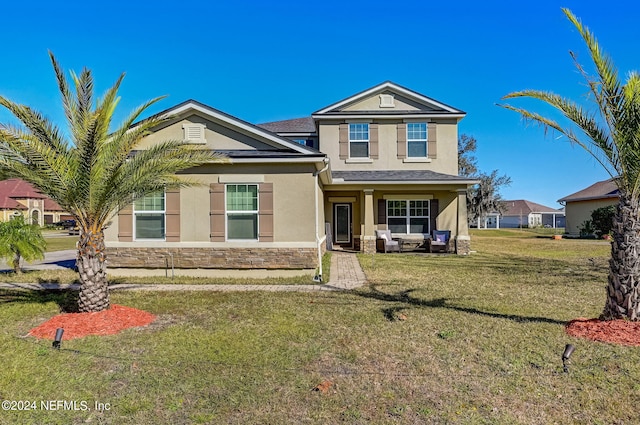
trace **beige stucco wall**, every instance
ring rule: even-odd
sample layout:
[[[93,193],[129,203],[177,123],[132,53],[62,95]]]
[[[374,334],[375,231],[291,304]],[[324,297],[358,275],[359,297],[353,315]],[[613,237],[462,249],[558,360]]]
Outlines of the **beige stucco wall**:
[[[614,198],[614,199],[580,201],[572,202],[567,202],[565,208],[566,224],[565,231],[572,235],[580,235],[580,228],[584,222],[591,219],[591,212],[596,209],[617,204],[618,200]]]
[[[209,184],[224,182],[255,183],[273,183],[274,225],[274,243],[315,243],[315,224],[316,216],[314,192],[316,181],[312,174],[315,167],[311,164],[279,164],[269,165],[230,164],[199,167],[194,174],[180,174],[185,178],[197,181],[202,185],[182,189],[180,197],[180,242],[210,243],[210,203]],[[107,244],[118,242],[117,215],[105,233]],[[161,242],[133,242],[124,244],[135,245],[156,245]],[[264,243],[257,242],[243,242],[243,244],[254,244],[261,247]],[[323,235],[323,224],[320,229]],[[319,222],[324,217],[318,217]]]
[[[406,98],[396,95],[394,97],[394,107],[380,107],[380,95],[374,95],[344,108],[343,111],[370,111],[374,110],[387,111],[418,111],[425,108],[421,105],[419,105]]]
[[[372,122],[378,124],[378,149],[379,155],[378,159],[373,159],[363,162],[359,159],[353,160],[339,158],[339,126],[341,121],[322,121],[319,126],[320,144],[320,150],[328,155],[331,161],[332,170],[336,171],[381,170],[430,170],[446,174],[457,175],[458,171],[457,144],[458,132],[456,120],[435,120],[436,125],[437,157],[420,162],[411,162],[415,159],[397,159],[397,125],[402,121],[381,120]],[[408,122],[420,122],[415,119]]]
[[[165,126],[156,130],[153,134],[148,135],[137,148],[140,149],[145,149],[159,142],[166,140],[184,140],[184,132],[183,125],[191,123],[205,124],[205,132],[206,144],[198,145],[210,149],[219,150],[242,149],[246,150],[259,149],[275,149],[266,143],[262,142],[217,123],[208,120],[197,114],[193,114],[185,118],[178,119],[169,123]]]

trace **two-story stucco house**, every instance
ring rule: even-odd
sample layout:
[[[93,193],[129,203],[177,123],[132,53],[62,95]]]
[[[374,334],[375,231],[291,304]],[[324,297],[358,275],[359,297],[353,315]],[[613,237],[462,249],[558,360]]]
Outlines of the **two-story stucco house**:
[[[321,109],[305,118],[254,125],[195,101],[187,101],[161,112],[174,118],[145,138],[139,149],[144,149],[164,139],[182,139],[228,155],[231,163],[206,165],[187,171],[183,175],[202,182],[201,186],[158,194],[141,200],[119,212],[106,232],[110,267],[164,267],[169,257],[177,268],[316,268],[322,252],[329,246],[372,252],[376,249],[375,230],[391,230],[393,236],[422,243],[434,229],[450,230],[454,249],[461,255],[469,252],[465,190],[476,181],[458,176],[457,153],[458,122],[465,116],[464,112],[391,82],[385,82]]]

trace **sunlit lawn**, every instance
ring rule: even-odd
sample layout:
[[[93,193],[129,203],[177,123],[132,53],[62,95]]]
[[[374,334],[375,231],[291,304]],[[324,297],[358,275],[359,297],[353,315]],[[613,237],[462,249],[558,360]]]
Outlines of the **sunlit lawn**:
[[[148,328],[127,330],[119,335],[64,341],[60,352],[50,348],[51,342],[23,336],[33,327],[57,313],[63,295],[2,291],[0,298],[0,361],[4,366],[0,379],[0,398],[10,400],[85,400],[91,408],[95,402],[110,403],[109,411],[1,411],[0,423],[207,424],[455,423],[460,424],[624,424],[637,422],[637,407],[640,402],[640,348],[616,346],[568,337],[564,331],[565,322],[577,317],[597,317],[603,307],[607,243],[504,236],[474,235],[472,249],[477,252],[468,257],[401,254],[358,255],[371,285],[349,293],[153,293],[113,292],[111,301],[153,312],[159,319]],[[566,342],[576,346],[567,374],[563,372],[560,357]],[[326,393],[311,390],[326,379],[332,383]]]

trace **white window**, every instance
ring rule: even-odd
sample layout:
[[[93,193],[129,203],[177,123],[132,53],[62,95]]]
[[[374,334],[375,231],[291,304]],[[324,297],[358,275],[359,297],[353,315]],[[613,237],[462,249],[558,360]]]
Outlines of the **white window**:
[[[184,140],[187,142],[197,144],[206,144],[205,130],[206,126],[203,124],[191,123],[183,124],[184,136]]]
[[[135,239],[156,239],[165,240],[165,192],[157,192],[139,199],[134,202],[134,225]]]
[[[227,230],[226,234],[228,240],[258,240],[258,184],[226,184],[226,224]]]
[[[387,200],[387,222],[388,228],[392,233],[409,234],[429,234],[430,230],[430,204],[429,200]]]
[[[369,158],[369,123],[351,123],[349,126],[349,142],[350,158]]]
[[[427,123],[407,123],[407,156],[410,157],[427,158]]]

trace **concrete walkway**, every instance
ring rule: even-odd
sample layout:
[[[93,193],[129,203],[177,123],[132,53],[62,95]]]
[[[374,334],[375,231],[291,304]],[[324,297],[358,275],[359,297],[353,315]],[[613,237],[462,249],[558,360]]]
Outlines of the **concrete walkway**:
[[[366,277],[354,253],[333,251],[331,257],[330,283],[322,284],[296,285],[188,285],[166,284],[117,284],[109,286],[111,290],[179,291],[298,291],[305,292],[350,290],[366,284]],[[61,289],[79,289],[79,285],[75,284],[69,285],[46,283],[37,284],[7,283],[0,283],[0,288],[14,289],[48,290]],[[44,264],[48,263],[45,258]]]

